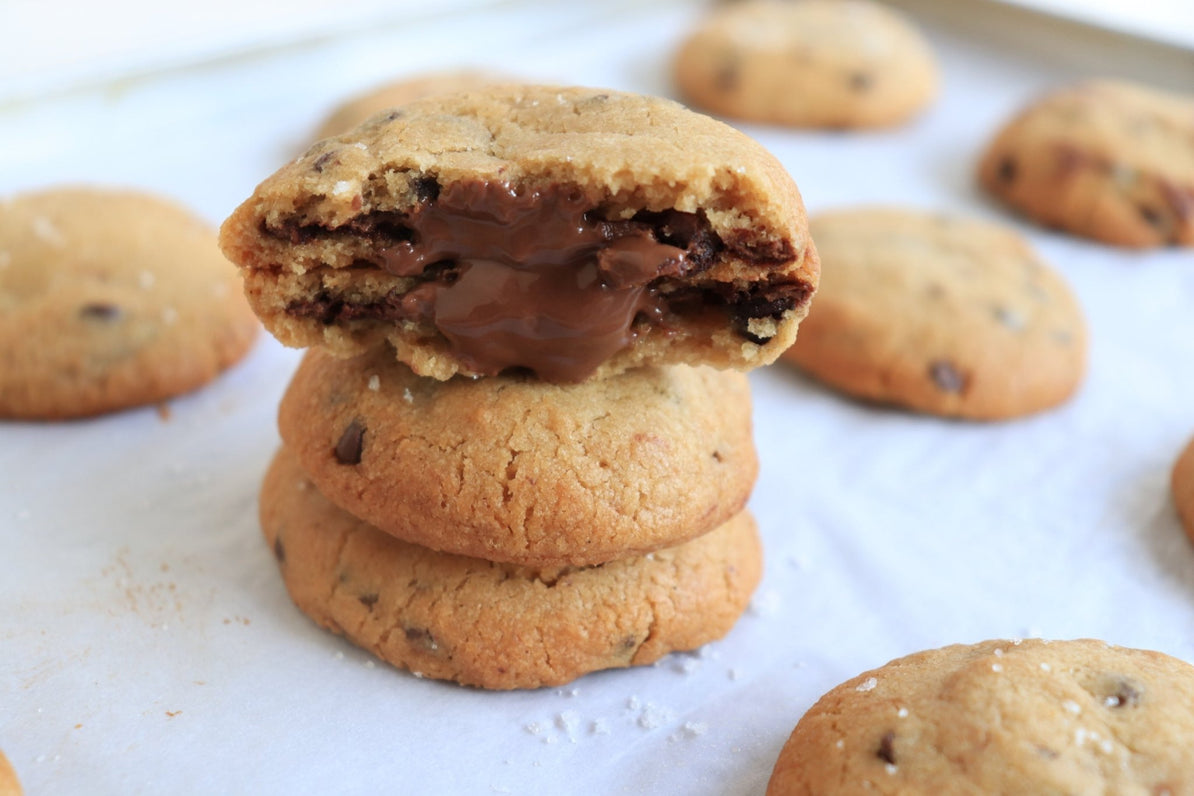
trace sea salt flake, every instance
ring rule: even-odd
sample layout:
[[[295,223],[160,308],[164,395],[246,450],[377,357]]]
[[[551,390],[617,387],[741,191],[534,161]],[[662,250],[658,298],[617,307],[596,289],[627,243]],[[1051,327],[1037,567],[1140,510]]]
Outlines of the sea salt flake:
[[[1081,713],[1081,706],[1072,700],[1066,700],[1062,703],[1064,708],[1072,714],[1077,715]]]
[[[900,707],[897,712],[897,716],[900,718],[905,718],[909,715],[909,711],[904,707]]]
[[[340,196],[349,193],[353,191],[353,186],[351,182],[342,180],[335,183],[332,190],[332,194],[335,196]]]
[[[857,692],[868,692],[874,689],[877,685],[877,679],[874,677],[869,677],[855,688]]]
[[[698,722],[688,721],[683,726],[683,730],[686,735],[690,737],[697,737],[705,734],[709,728],[706,722]]]
[[[998,663],[991,664],[991,671],[998,673],[1003,671],[1002,665]]]
[[[380,389],[380,379],[378,375],[374,374],[375,375],[371,375],[368,381],[368,389],[375,392]]]
[[[898,770],[896,765],[891,763],[886,763],[885,768],[886,772],[890,775],[894,775]]]
[[[538,735],[542,733],[544,728],[542,724],[538,722],[532,722],[525,725],[524,729],[531,734]]]
[[[404,401],[408,403],[414,403],[414,398],[409,388],[404,389],[403,397]]]
[[[573,710],[566,710],[557,715],[555,720],[556,726],[563,730],[571,735],[579,724],[579,714]]]

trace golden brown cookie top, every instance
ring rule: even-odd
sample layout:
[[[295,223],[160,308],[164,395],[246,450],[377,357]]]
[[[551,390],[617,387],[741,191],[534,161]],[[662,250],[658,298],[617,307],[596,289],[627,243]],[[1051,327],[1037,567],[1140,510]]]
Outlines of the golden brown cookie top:
[[[387,338],[403,360],[423,375],[490,374],[509,367],[528,367],[552,381],[578,381],[615,359],[619,365],[601,373],[675,360],[747,368],[769,363],[789,344],[817,281],[818,265],[797,187],[777,160],[744,134],[667,100],[603,90],[517,85],[419,100],[370,120],[349,134],[327,139],[262,183],[221,229],[225,254],[248,272],[249,294],[270,329],[291,345],[326,344],[339,355],[353,355]],[[608,349],[571,374],[552,379],[540,362],[508,357],[492,363],[462,343],[476,325],[506,328],[508,321],[550,315],[558,331],[531,330],[525,336],[585,339],[593,328],[617,318]],[[511,317],[473,319],[481,295],[515,296],[529,307],[510,308]]]
[[[84,187],[61,187],[18,195],[0,203],[0,412],[0,416],[49,419],[91,415],[157,401],[200,386],[243,355],[257,332],[257,324],[244,299],[235,269],[221,256],[213,229],[188,210],[171,201],[135,191]]]
[[[326,497],[351,513],[400,538],[437,550],[528,565],[588,565],[676,544],[704,533],[742,509],[750,494],[759,468],[752,438],[749,384],[742,373],[684,366],[640,368],[610,378],[560,386],[518,376],[440,381],[416,376],[383,349],[350,361],[311,349],[301,363],[280,404],[279,426],[283,440]]]
[[[345,101],[335,108],[319,129],[316,138],[320,139],[346,133],[376,114],[424,97],[468,90],[495,83],[516,82],[512,79],[479,69],[462,69],[420,74],[392,81],[375,87]]]
[[[980,181],[993,193],[1048,224],[1103,241],[1129,246],[1194,245],[1194,98],[1124,81],[1097,80],[1059,88],[1033,102],[1001,129],[987,149],[979,168]]]
[[[293,600],[306,614],[390,663],[425,676],[493,689],[530,688],[561,684],[598,669],[650,664],[672,650],[692,650],[724,635],[742,613],[762,573],[761,549],[753,518],[745,511],[697,539],[647,555],[624,558],[594,567],[529,568],[437,552],[387,536],[325,500],[285,448],[278,453],[265,479],[260,500],[262,528]]]
[[[1112,646],[1099,640],[1067,641],[989,641],[973,645],[957,645],[910,655],[846,681],[823,696],[801,719],[781,753],[768,788],[769,796],[803,793],[955,793],[960,794],[1187,793],[1194,787],[1194,666],[1157,652]]]
[[[896,208],[870,207],[829,212],[814,217],[809,225],[826,265],[820,292],[795,344],[784,358],[849,394],[942,415],[995,419],[1027,414],[1054,405],[1074,392],[1085,370],[1086,334],[1081,308],[1062,278],[1039,258],[1023,238],[1008,228],[977,220]]]
[[[0,752],[0,796],[21,796],[23,791],[14,769],[11,764],[2,752]]]
[[[802,127],[873,127],[900,123],[929,103],[937,93],[937,70],[931,49],[919,30],[900,12],[867,0],[748,0],[721,7],[708,14],[683,42],[673,64],[674,77],[682,95],[699,107],[736,118]]]

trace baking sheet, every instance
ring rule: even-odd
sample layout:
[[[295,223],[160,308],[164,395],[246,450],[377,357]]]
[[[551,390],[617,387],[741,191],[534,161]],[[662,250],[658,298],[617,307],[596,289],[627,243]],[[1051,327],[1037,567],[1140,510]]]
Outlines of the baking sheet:
[[[725,640],[649,667],[590,675],[562,689],[493,694],[414,678],[318,629],[290,604],[256,523],[256,489],[277,440],[274,410],[299,355],[263,337],[247,360],[201,392],[169,402],[168,419],[151,407],[80,423],[0,425],[0,741],[30,793],[760,793],[791,726],[822,692],[863,670],[923,648],[995,637],[1095,637],[1194,659],[1194,549],[1183,536],[1168,494],[1168,469],[1194,428],[1194,265],[1190,252],[1126,253],[1022,224],[980,195],[972,181],[974,158],[997,123],[1037,91],[1056,82],[1108,72],[1189,88],[1189,54],[1017,14],[987,4],[905,2],[927,28],[943,62],[944,92],[936,107],[908,128],[878,133],[812,133],[748,126],[792,171],[811,211],[858,202],[895,202],[1004,220],[1021,229],[1071,282],[1087,310],[1091,330],[1090,375],[1074,401],[1045,415],[999,425],[952,422],[854,403],[778,366],[752,375],[762,473],[752,501],[765,543],[767,570],[751,608]],[[454,65],[489,66],[533,78],[668,94],[667,57],[700,6],[510,2],[461,16],[386,27],[0,109],[0,193],[66,180],[136,185],[179,197],[216,224],[273,169],[295,155],[335,100],[394,74]]]

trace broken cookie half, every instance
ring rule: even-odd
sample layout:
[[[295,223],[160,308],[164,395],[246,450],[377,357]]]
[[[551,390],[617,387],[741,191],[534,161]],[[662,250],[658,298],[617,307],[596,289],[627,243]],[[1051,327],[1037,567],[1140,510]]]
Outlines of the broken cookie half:
[[[387,342],[417,374],[442,379],[524,370],[552,382],[577,382],[644,364],[689,363],[744,370],[772,362],[793,340],[819,280],[819,264],[796,185],[776,159],[744,134],[668,100],[592,89],[510,85],[420,100],[380,114],[348,134],[324,140],[262,183],[224,224],[220,240],[226,255],[243,270],[249,301],[270,331],[288,346],[321,346],[337,356],[354,356]]]

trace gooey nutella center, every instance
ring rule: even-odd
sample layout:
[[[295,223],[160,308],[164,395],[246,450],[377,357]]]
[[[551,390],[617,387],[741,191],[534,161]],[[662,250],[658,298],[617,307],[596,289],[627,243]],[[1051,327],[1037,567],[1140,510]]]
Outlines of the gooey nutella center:
[[[504,183],[456,182],[441,189],[437,197],[420,205],[402,221],[412,237],[379,248],[375,258],[386,271],[405,277],[436,276],[403,295],[404,311],[428,320],[451,342],[456,354],[474,372],[492,374],[513,367],[527,368],[548,381],[573,382],[584,379],[609,357],[632,342],[636,317],[661,315],[665,305],[651,285],[657,278],[682,274],[692,265],[687,250],[660,240],[653,225],[639,221],[608,221],[592,217],[592,206],[580,192],[560,186],[522,192]]]

